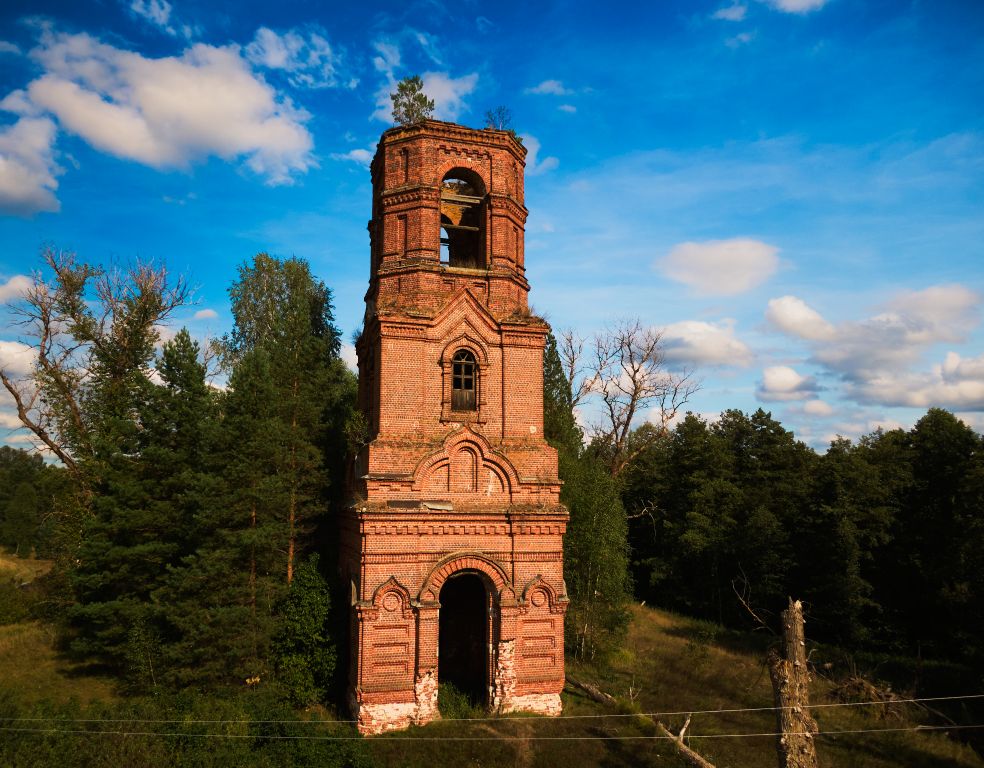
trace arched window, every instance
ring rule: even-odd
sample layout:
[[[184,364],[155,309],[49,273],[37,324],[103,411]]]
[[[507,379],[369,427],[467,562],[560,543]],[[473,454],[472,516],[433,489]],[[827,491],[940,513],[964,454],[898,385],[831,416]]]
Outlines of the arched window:
[[[484,206],[485,195],[480,180],[469,171],[462,169],[450,171],[442,181],[440,209],[441,217],[440,227],[441,261],[451,267],[480,269],[485,267]]]
[[[458,350],[452,360],[452,411],[476,411],[476,397],[478,368],[473,354],[467,350]]]

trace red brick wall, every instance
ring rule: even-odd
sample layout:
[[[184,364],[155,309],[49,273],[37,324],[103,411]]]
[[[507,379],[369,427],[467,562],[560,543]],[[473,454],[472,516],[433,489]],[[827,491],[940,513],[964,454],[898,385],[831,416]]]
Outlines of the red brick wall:
[[[486,586],[493,618],[490,623],[489,704],[502,710],[525,708],[557,713],[563,680],[563,615],[566,608],[561,545],[568,515],[560,503],[556,453],[543,439],[542,360],[548,324],[529,313],[523,262],[523,172],[525,149],[506,132],[468,129],[449,123],[427,122],[384,132],[372,165],[373,217],[369,224],[372,255],[365,328],[357,347],[360,370],[360,403],[368,417],[371,441],[355,460],[350,488],[354,501],[343,528],[343,563],[352,582],[354,651],[351,678],[353,704],[364,731],[373,732],[433,718],[436,699],[437,639],[440,582],[458,568],[478,572]],[[445,174],[456,169],[469,173],[483,186],[482,269],[455,268],[440,262],[440,189]],[[451,358],[458,349],[470,350],[478,363],[476,410],[462,413],[451,408]]]

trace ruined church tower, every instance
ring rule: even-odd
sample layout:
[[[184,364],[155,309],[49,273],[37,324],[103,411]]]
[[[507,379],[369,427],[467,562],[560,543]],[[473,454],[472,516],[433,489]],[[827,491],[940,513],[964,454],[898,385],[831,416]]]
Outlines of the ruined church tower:
[[[556,452],[543,439],[542,362],[548,324],[529,312],[524,264],[524,148],[510,132],[474,129],[429,120],[384,132],[372,163],[371,267],[363,333],[357,343],[360,406],[368,422],[367,443],[354,459],[349,485],[352,502],[343,522],[341,565],[351,584],[351,650],[348,695],[361,732],[374,733],[437,719],[437,684],[450,683],[493,712],[528,711],[559,715],[564,678],[563,621],[568,601],[563,579],[562,540],[568,516],[560,502]]]

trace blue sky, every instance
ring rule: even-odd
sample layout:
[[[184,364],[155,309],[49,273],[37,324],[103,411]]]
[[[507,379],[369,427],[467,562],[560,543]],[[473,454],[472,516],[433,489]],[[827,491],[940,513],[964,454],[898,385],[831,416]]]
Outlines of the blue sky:
[[[94,261],[153,259],[190,278],[198,301],[177,318],[198,336],[219,335],[229,328],[227,289],[238,265],[260,251],[305,258],[334,291],[337,317],[347,339],[360,323],[368,274],[369,158],[388,121],[388,94],[397,79],[421,73],[440,117],[481,128],[487,108],[507,104],[527,147],[527,265],[533,305],[555,325],[588,335],[624,317],[662,328],[670,364],[696,366],[705,384],[690,406],[710,418],[724,408],[765,409],[821,450],[837,433],[854,438],[879,426],[910,426],[930,405],[950,408],[980,431],[984,426],[984,7],[976,0],[893,1],[829,0],[685,0],[644,4],[423,2],[375,3],[245,2],[221,6],[183,0],[13,1],[0,8],[0,300],[13,298],[46,243]],[[15,372],[29,363],[10,324],[0,328],[0,362]],[[0,427],[16,424],[9,401],[0,398]]]

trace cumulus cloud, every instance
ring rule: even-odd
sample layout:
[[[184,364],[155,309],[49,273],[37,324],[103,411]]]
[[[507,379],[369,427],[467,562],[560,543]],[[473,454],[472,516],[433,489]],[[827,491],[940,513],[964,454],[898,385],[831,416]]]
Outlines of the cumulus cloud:
[[[815,397],[818,387],[815,378],[801,375],[794,369],[788,366],[773,366],[763,369],[763,377],[755,393],[759,400],[766,401],[784,401],[805,400]]]
[[[665,359],[669,362],[684,364],[746,366],[751,362],[752,354],[747,345],[735,336],[733,320],[725,320],[718,323],[691,320],[674,323],[664,328],[663,337]]]
[[[40,212],[57,212],[60,207],[55,195],[58,184],[56,176],[63,172],[54,159],[54,144],[57,132],[55,124],[49,118],[21,117],[11,125],[0,129],[0,212],[24,216],[28,216]]]
[[[20,48],[16,45],[7,41],[0,40],[0,54],[20,54]]]
[[[332,153],[331,158],[337,160],[350,161],[366,167],[370,165],[374,155],[373,151],[367,149],[357,148],[345,153]]]
[[[926,348],[936,343],[961,341],[977,323],[981,296],[959,285],[945,285],[901,294],[888,303],[885,311],[864,320],[840,324],[831,338],[815,349],[814,356],[820,362],[851,380],[873,380],[891,376],[916,360]]]
[[[0,303],[5,303],[11,300],[24,296],[33,283],[30,277],[23,275],[15,275],[7,280],[6,282],[0,283]]]
[[[726,240],[713,240],[701,242],[684,242],[673,247],[667,256],[657,261],[656,265],[668,277],[689,286],[700,294],[722,296],[739,294],[757,286],[769,278],[779,266],[778,248],[763,242],[746,238],[734,238]]]
[[[435,116],[439,119],[451,121],[457,120],[460,114],[468,108],[464,98],[475,90],[480,76],[475,72],[455,78],[446,72],[426,72],[421,75],[424,94],[435,101]],[[396,91],[397,81],[396,74],[402,63],[402,58],[399,46],[391,40],[379,40],[372,43],[377,55],[373,57],[373,67],[385,77],[384,81],[376,92],[376,108],[372,115],[373,119],[388,122],[392,122],[392,105],[391,94]],[[423,46],[426,41],[430,45],[434,40],[426,35],[423,40],[416,36],[414,38]],[[425,52],[429,50],[425,45]]]
[[[170,24],[170,18],[173,6],[166,0],[133,0],[130,6],[131,11],[168,34],[176,34],[175,30]]]
[[[240,160],[271,184],[291,183],[293,175],[313,167],[312,139],[304,124],[310,117],[254,74],[237,46],[216,47],[202,44],[191,45],[180,57],[150,58],[103,43],[86,34],[61,34],[46,30],[32,56],[46,71],[26,88],[27,98],[38,109],[54,116],[62,128],[75,134],[99,150],[156,168],[184,168],[209,156]]]
[[[479,77],[476,72],[456,78],[451,78],[447,72],[425,72],[422,76],[424,93],[435,102],[435,116],[439,119],[453,121],[457,120],[459,114],[467,108],[463,98],[475,90]]]
[[[816,311],[799,298],[789,295],[769,300],[765,318],[772,326],[785,333],[804,339],[819,341],[832,339],[835,334],[835,328],[829,323]]]
[[[322,29],[315,28],[307,32],[292,29],[281,33],[262,26],[256,33],[254,39],[245,49],[246,57],[255,65],[273,70],[281,70],[287,74],[289,82],[296,87],[318,88],[333,87],[339,84],[338,73],[339,57],[331,47]]]
[[[543,81],[537,85],[525,89],[523,93],[542,95],[556,95],[560,96],[572,93],[570,89],[564,87],[562,81],[551,79]]]
[[[208,319],[214,319],[218,317],[218,314],[215,310],[206,308],[196,311],[193,316],[193,319],[197,320]]]
[[[358,360],[356,351],[354,346],[348,343],[343,342],[341,346],[340,357],[347,367],[353,372],[358,373]]]
[[[978,324],[982,297],[961,285],[942,285],[898,294],[870,317],[832,324],[797,297],[787,296],[770,301],[766,314],[769,325],[806,341],[812,346],[812,362],[839,376],[844,383],[844,394],[860,403],[921,408],[934,406],[984,410],[984,355],[966,358],[953,351],[948,352],[943,361],[927,371],[915,370],[924,355],[933,345],[963,341]]]
[[[805,14],[823,7],[829,0],[764,0],[767,4],[776,10],[787,13],[801,14]]]
[[[529,134],[520,135],[527,150],[526,163],[526,175],[531,176],[535,176],[555,169],[559,166],[559,161],[556,157],[550,156],[546,157],[541,160],[539,156],[541,145],[537,138]]]
[[[723,7],[717,10],[711,17],[714,19],[738,22],[744,19],[747,11],[747,6],[739,2],[734,2],[732,5]]]
[[[576,113],[576,106],[569,104],[562,104],[558,106],[558,110],[571,114]]]
[[[33,371],[36,359],[36,352],[34,348],[20,342],[0,340],[0,367],[7,373],[14,376],[26,376]]]
[[[828,403],[819,399],[806,401],[802,407],[803,412],[809,415],[819,417],[828,417],[834,414],[834,408]]]

